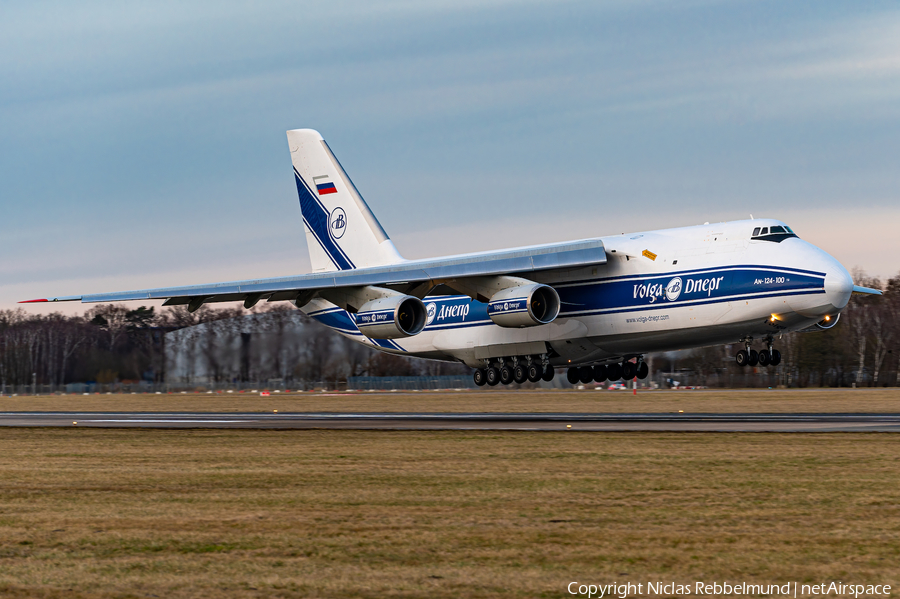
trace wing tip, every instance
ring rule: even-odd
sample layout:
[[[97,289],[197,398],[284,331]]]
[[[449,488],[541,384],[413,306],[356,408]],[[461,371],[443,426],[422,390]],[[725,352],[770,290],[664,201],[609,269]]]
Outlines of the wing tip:
[[[854,285],[852,291],[852,293],[860,295],[875,295],[880,296],[884,294],[881,290],[877,289]]]
[[[48,303],[76,301],[82,301],[82,296],[72,296],[70,297],[59,297],[45,298],[26,300],[20,301],[16,303],[22,304],[35,303]]]

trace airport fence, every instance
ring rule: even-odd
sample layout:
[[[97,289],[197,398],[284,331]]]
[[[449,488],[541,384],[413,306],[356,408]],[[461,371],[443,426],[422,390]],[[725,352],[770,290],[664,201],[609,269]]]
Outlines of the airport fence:
[[[293,391],[307,391],[315,389],[343,390],[347,388],[346,382],[336,381],[308,381],[284,382],[278,381],[242,382],[188,382],[154,383],[149,382],[129,383],[116,382],[108,383],[83,382],[60,385],[41,384],[33,385],[10,385],[0,386],[0,396],[29,395],[86,394],[179,393],[254,392],[267,390],[284,392]]]
[[[491,387],[477,388],[470,374],[443,376],[350,377],[345,380],[309,381],[274,379],[251,382],[219,382],[205,381],[78,383],[59,385],[42,384],[0,385],[0,396],[70,394],[195,393],[288,392],[321,390],[342,391],[352,390],[365,391],[476,389],[487,390]],[[656,370],[648,380],[638,381],[638,388],[725,388],[826,387],[841,386],[833,381],[843,381],[843,386],[850,387],[856,373],[847,374],[833,373],[833,376],[803,381],[798,370],[781,368],[774,369],[759,367],[736,372],[732,369],[720,369],[716,372],[703,374],[689,370],[666,371]],[[565,389],[574,387],[566,380],[565,369],[558,369],[555,377],[551,382],[525,383],[511,388]],[[628,382],[576,385],[584,388],[633,386]],[[862,377],[864,387],[871,384],[868,377]],[[889,383],[883,378],[884,384],[896,384],[894,374]]]
[[[7,385],[0,388],[0,396],[10,396],[68,394],[72,395],[152,393],[162,394],[177,393],[202,393],[289,392],[321,390],[344,391],[366,391],[478,389],[470,375],[361,377],[350,377],[346,380],[314,381],[285,381],[280,379],[252,382],[180,382],[158,383],[149,382],[71,383],[60,385]],[[524,383],[524,388],[571,388],[563,373],[559,372],[552,382]]]
[[[347,388],[355,390],[439,390],[450,389],[472,389],[477,388],[471,375],[451,375],[449,376],[406,376],[384,377],[348,377]]]
[[[344,391],[351,390],[424,390],[467,389],[476,388],[470,375],[453,376],[387,377],[352,377],[348,380],[328,381],[286,381],[278,380],[251,382],[187,382],[155,383],[147,382],[125,383],[120,382],[108,383],[70,383],[63,385],[7,385],[0,388],[0,396],[21,396],[65,394],[75,395],[155,393],[159,394],[182,393],[224,393],[289,392],[321,390]]]

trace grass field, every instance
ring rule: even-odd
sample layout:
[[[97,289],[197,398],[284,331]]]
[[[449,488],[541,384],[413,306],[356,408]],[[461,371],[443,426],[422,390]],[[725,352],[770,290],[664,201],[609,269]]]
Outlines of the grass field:
[[[569,390],[560,391],[491,389],[482,391],[452,392],[352,393],[289,393],[262,397],[257,394],[80,395],[0,397],[0,411],[154,411],[263,412],[277,409],[281,412],[563,412],[747,412],[900,412],[900,388],[844,389],[679,390],[639,391],[636,396],[627,391]]]
[[[888,434],[827,434],[549,433],[191,430],[1,429],[0,444],[0,596],[55,598],[167,597],[565,597],[568,582],[725,581],[771,583],[837,581],[900,585],[900,436]]]

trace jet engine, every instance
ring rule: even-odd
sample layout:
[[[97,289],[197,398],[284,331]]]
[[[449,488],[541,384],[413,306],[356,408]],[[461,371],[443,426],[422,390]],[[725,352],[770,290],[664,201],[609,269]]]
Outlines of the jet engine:
[[[488,314],[494,323],[502,327],[515,328],[528,327],[551,323],[558,315],[560,308],[560,300],[556,291],[552,287],[542,284],[534,283],[504,289],[493,295],[488,303]]]
[[[412,296],[398,294],[369,301],[362,305],[355,316],[356,324],[359,330],[370,339],[390,339],[408,337],[416,335],[422,331],[426,324],[427,312],[423,302],[419,299]]]

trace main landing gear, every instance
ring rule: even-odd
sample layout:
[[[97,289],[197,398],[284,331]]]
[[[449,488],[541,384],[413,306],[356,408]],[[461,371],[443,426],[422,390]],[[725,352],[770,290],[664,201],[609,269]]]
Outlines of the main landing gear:
[[[616,381],[620,379],[629,380],[636,377],[642,380],[649,376],[649,366],[639,357],[635,363],[627,359],[621,363],[601,364],[593,366],[570,367],[567,372],[567,380],[572,384],[587,384],[593,382],[601,383],[607,380]]]
[[[773,338],[769,336],[765,339],[767,348],[758,352],[751,348],[752,338],[747,336],[740,341],[745,344],[745,348],[737,352],[735,359],[738,366],[769,366],[767,365],[777,366],[781,361],[781,355],[779,351],[773,348]]]
[[[487,360],[484,368],[477,368],[473,373],[473,380],[477,386],[495,386],[499,384],[508,385],[512,383],[537,382],[541,380],[550,381],[554,378],[554,369],[550,365],[546,355],[537,357],[527,356],[515,356],[511,358],[491,361]]]

